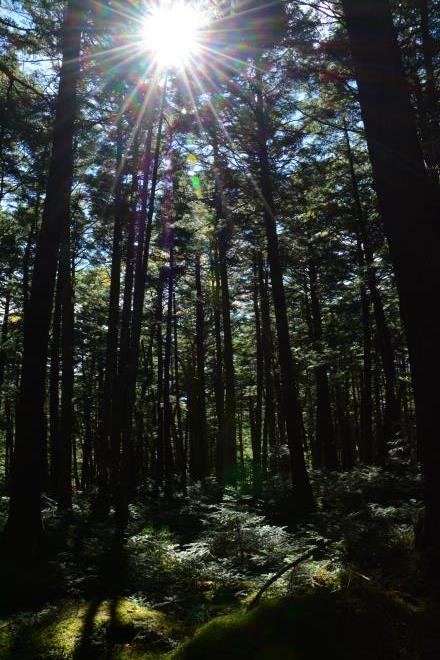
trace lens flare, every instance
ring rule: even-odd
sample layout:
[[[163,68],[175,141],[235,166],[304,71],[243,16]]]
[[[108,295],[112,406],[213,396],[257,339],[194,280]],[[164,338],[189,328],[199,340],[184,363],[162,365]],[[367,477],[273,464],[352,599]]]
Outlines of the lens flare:
[[[193,7],[183,2],[172,2],[170,3],[162,3],[154,7],[145,19],[142,31],[142,38],[145,49],[151,53],[157,65],[161,68],[173,67],[177,68],[185,66],[200,50],[199,33],[206,21],[205,16]]]

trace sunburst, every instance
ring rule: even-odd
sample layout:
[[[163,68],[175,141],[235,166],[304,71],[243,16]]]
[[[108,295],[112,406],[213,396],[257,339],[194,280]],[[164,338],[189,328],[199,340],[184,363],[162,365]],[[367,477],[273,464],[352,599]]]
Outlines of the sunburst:
[[[200,37],[201,32],[207,21],[206,13],[199,11],[195,6],[179,1],[174,2],[163,2],[153,7],[145,17],[141,30],[141,36],[146,50],[150,52],[156,64],[160,69],[185,67],[200,51],[201,46]]]

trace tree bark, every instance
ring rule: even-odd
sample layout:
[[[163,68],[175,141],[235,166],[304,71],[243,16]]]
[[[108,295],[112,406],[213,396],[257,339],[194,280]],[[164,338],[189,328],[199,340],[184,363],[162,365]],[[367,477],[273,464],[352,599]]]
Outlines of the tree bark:
[[[261,318],[258,269],[258,255],[254,255],[253,260],[253,268],[252,291],[255,331],[256,353],[256,394],[254,410],[252,412],[252,416],[254,423],[254,433],[252,437],[253,471],[253,488],[255,495],[261,491],[262,468],[262,411],[264,376],[264,364],[263,345],[261,325]]]
[[[70,230],[68,226],[63,239],[60,257],[61,301],[61,403],[59,433],[57,449],[57,485],[58,507],[65,512],[70,511],[72,507],[72,445],[73,423],[73,352],[74,330],[73,294],[70,236]]]
[[[58,272],[55,295],[52,324],[52,334],[50,348],[49,396],[49,491],[52,497],[57,498],[58,488],[58,453],[60,412],[59,407],[60,348],[61,326],[62,280],[59,267]]]
[[[174,352],[174,387],[176,402],[176,416],[177,420],[176,437],[176,450],[177,464],[180,474],[182,491],[185,495],[187,491],[186,456],[182,420],[182,414],[180,400],[181,395],[180,390],[179,365],[178,330],[176,300],[176,296],[174,291],[173,298],[173,330]]]
[[[372,345],[371,328],[370,303],[365,286],[362,282],[360,289],[362,332],[363,366],[362,365],[361,387],[360,410],[360,438],[359,453],[361,461],[368,464],[372,463],[373,459],[373,422],[372,417],[373,411],[372,388]]]
[[[315,441],[319,448],[318,454],[322,455],[322,466],[328,470],[336,470],[338,466],[338,461],[335,432],[333,423],[327,365],[324,363],[315,368],[316,380],[316,420]],[[322,350],[323,331],[322,326],[321,306],[318,289],[318,277],[316,259],[312,255],[309,265],[310,298],[312,318],[313,340],[319,361],[323,361]]]
[[[133,292],[135,257],[135,242],[137,238],[137,213],[138,171],[139,145],[138,134],[136,134],[133,141],[131,183],[131,194],[128,227],[126,242],[125,269],[122,312],[121,316],[117,375],[115,387],[115,397],[112,415],[111,444],[111,488],[119,520],[117,524],[120,531],[125,524],[124,520],[127,516],[127,506],[121,504],[125,497],[124,490],[128,485],[126,477],[121,470],[121,456],[128,461],[131,448],[126,442],[131,439],[127,432],[127,381],[129,364]]]
[[[12,552],[29,554],[40,546],[43,534],[41,515],[41,472],[36,468],[40,463],[44,429],[45,382],[50,320],[52,308],[59,246],[64,229],[70,222],[70,199],[73,171],[73,143],[77,88],[80,72],[80,55],[81,35],[85,13],[86,0],[70,0],[67,5],[62,32],[62,60],[56,109],[52,149],[41,228],[37,244],[30,296],[24,321],[24,335],[21,383],[17,417],[14,459],[12,469],[11,494],[8,520],[5,531],[7,541]]]
[[[173,463],[172,440],[172,421],[171,388],[170,380],[171,376],[172,334],[173,300],[174,286],[174,254],[173,239],[170,235],[172,228],[168,234],[169,248],[169,256],[167,304],[163,373],[163,436],[165,493],[168,498],[173,494]]]
[[[222,181],[220,163],[216,139],[214,139],[215,204],[216,210],[219,273],[221,288],[221,307],[223,331],[223,356],[225,396],[224,413],[224,462],[223,466],[225,483],[235,484],[237,476],[236,416],[235,379],[233,343],[231,321],[231,312],[228,270],[228,251],[232,233],[232,226],[224,206]]]
[[[74,325],[73,290],[71,264],[70,228],[66,228],[62,243],[60,257],[61,303],[61,357],[62,367],[61,382],[62,388],[59,430],[57,448],[57,495],[58,507],[67,513],[72,507],[72,447],[73,413],[74,369],[73,359]]]
[[[415,120],[389,4],[387,0],[343,0],[343,7],[351,46],[368,146],[373,169],[373,175],[391,255],[395,270],[401,312],[407,336],[414,387],[418,435],[424,467],[425,504],[424,543],[429,544],[440,544],[440,497],[438,476],[440,472],[440,444],[438,440],[438,407],[437,384],[440,367],[440,339],[438,325],[433,322],[431,309],[440,289],[440,262],[438,258],[440,201],[438,188],[431,179],[426,169],[418,138]]]
[[[205,318],[203,296],[201,280],[201,273],[200,254],[198,251],[195,258],[195,279],[196,301],[196,376],[197,418],[195,427],[196,439],[196,454],[194,463],[193,478],[197,480],[202,480],[207,476],[208,458],[207,433],[206,408],[205,385]]]
[[[132,423],[136,397],[136,386],[138,370],[140,341],[145,293],[149,261],[150,243],[155,202],[164,115],[164,111],[166,100],[167,80],[165,79],[160,107],[153,166],[150,195],[148,200],[148,188],[151,164],[151,150],[153,133],[152,118],[154,107],[152,99],[148,114],[148,127],[143,160],[143,177],[141,195],[141,208],[139,212],[136,260],[135,265],[133,299],[133,308],[131,322],[131,331],[125,373],[123,379],[125,386],[124,405],[123,446],[129,450],[127,457],[128,463],[126,467],[128,471],[126,479],[134,488],[135,480],[134,455],[132,449]]]
[[[122,257],[121,252],[123,212],[122,193],[122,166],[123,150],[122,119],[120,118],[117,125],[115,175],[114,217],[108,315],[108,327],[106,341],[105,367],[102,402],[101,419],[97,444],[97,500],[95,506],[96,511],[101,515],[106,516],[109,509],[109,477],[111,432],[113,419],[113,409],[115,404],[117,377],[118,351],[119,305],[121,286],[121,265]]]
[[[389,328],[385,315],[381,295],[379,290],[376,272],[374,265],[374,256],[370,243],[367,224],[361,201],[358,183],[354,164],[354,160],[347,129],[345,129],[345,136],[355,212],[357,221],[357,240],[362,244],[358,249],[358,258],[361,271],[365,272],[366,278],[372,301],[378,341],[385,378],[385,389],[386,397],[383,434],[385,443],[391,440],[394,433],[398,430],[400,414],[396,394],[395,356]]]
[[[216,244],[211,259],[211,265],[213,280],[213,308],[215,340],[215,356],[214,379],[215,402],[217,422],[217,430],[215,456],[216,475],[221,484],[224,484],[224,456],[225,452],[224,448],[225,442],[224,409],[224,379],[223,356],[221,330],[220,297],[220,282],[218,260],[218,249]]]
[[[164,455],[163,432],[164,419],[163,402],[163,343],[162,334],[163,312],[163,299],[164,278],[165,274],[162,268],[159,274],[159,279],[157,297],[156,322],[156,338],[157,360],[157,398],[156,402],[157,418],[156,449],[155,474],[155,494],[157,495],[163,485],[164,473]]]
[[[4,377],[7,364],[7,359],[6,344],[8,337],[10,304],[11,298],[10,286],[8,285],[5,296],[3,319],[2,319],[0,351],[0,405],[2,399],[3,393]]]
[[[276,442],[276,431],[275,396],[273,366],[273,349],[272,330],[270,316],[270,306],[262,254],[259,252],[257,256],[258,268],[258,284],[260,300],[261,314],[261,331],[264,377],[264,427],[262,461],[262,466],[263,478],[265,478],[268,470],[267,459],[267,455],[269,450],[272,461],[275,450]]]
[[[276,224],[276,217],[267,144],[267,125],[262,89],[261,74],[258,74],[258,80],[256,96],[255,116],[257,125],[258,151],[260,174],[260,182],[263,205],[263,215],[267,241],[268,261],[270,270],[276,325],[280,371],[282,404],[286,427],[291,463],[292,480],[295,496],[295,507],[298,512],[304,512],[314,507],[313,495],[307,472],[303,448],[303,432],[302,413],[296,380],[295,369],[291,350],[287,311]]]

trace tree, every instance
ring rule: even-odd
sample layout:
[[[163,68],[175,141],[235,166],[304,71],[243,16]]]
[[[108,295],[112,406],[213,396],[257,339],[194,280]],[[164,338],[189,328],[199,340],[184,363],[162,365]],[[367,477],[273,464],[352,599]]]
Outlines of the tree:
[[[80,58],[81,36],[85,14],[85,3],[81,0],[72,0],[68,3],[64,19],[61,45],[62,57],[51,156],[41,228],[38,240],[30,296],[25,317],[22,374],[17,419],[14,460],[12,469],[11,496],[8,521],[5,531],[7,542],[14,551],[33,550],[40,544],[43,531],[41,517],[41,476],[39,468],[44,429],[45,375],[49,335],[49,328],[59,247],[62,235],[69,223],[71,189],[73,169],[73,142],[76,111],[76,94],[80,71]],[[26,544],[22,542],[26,535]]]
[[[426,515],[423,541],[428,544],[440,543],[440,498],[438,492],[438,474],[440,467],[440,450],[437,440],[437,422],[435,384],[440,364],[440,348],[437,326],[432,321],[431,307],[440,283],[440,267],[435,248],[438,241],[439,190],[427,172],[419,143],[415,119],[389,4],[387,0],[366,0],[358,3],[351,0],[344,0],[343,5],[358,86],[360,101],[377,194],[396,275],[401,311],[407,335],[415,394],[418,433],[424,467]]]
[[[294,484],[295,504],[299,511],[306,511],[313,507],[313,496],[307,473],[303,448],[303,429],[302,414],[295,375],[295,370],[291,351],[283,277],[280,261],[278,239],[276,227],[276,213],[272,189],[267,143],[267,125],[262,87],[261,75],[257,81],[255,115],[258,139],[258,156],[260,171],[260,182],[263,205],[262,212],[266,234],[268,261],[270,270],[278,344],[278,356],[280,368],[282,404],[291,459],[292,480]]]

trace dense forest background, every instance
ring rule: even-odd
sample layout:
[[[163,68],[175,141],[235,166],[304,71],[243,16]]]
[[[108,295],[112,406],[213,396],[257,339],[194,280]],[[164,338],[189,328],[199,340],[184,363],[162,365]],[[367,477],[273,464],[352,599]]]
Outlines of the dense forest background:
[[[261,546],[276,562],[263,568],[278,571],[290,554],[276,555],[276,547],[287,547],[290,532],[307,544],[317,537],[333,558],[343,548],[327,544],[342,539],[341,525],[358,511],[360,494],[377,487],[383,505],[394,505],[405,526],[406,551],[429,553],[440,545],[440,454],[437,401],[440,344],[435,312],[440,282],[438,247],[440,148],[440,6],[436,0],[259,3],[197,2],[192,6],[209,17],[199,33],[200,49],[189,61],[160,67],[142,32],[149,6],[142,1],[0,2],[0,479],[5,567],[56,555],[60,570],[63,538],[77,558],[76,537],[93,533],[100,551],[112,549],[114,562],[100,576],[106,585],[123,572],[121,554],[148,520],[148,533],[171,554],[175,550],[156,525],[179,530],[179,544],[200,539],[196,519],[234,545],[227,552],[242,561]],[[371,517],[363,523],[372,548],[381,534]],[[20,599],[43,588],[39,582],[24,589]],[[212,610],[190,621],[191,627],[212,616]],[[252,529],[249,551],[240,530]],[[57,580],[44,572],[46,586]],[[191,534],[181,529],[186,515]]]

